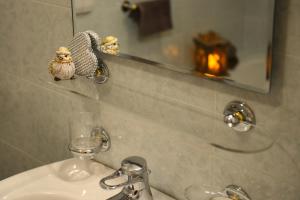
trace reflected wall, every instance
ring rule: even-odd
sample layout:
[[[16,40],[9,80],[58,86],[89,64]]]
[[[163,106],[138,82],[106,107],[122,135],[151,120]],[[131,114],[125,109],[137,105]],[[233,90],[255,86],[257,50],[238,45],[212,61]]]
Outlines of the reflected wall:
[[[147,36],[141,36],[140,31],[140,26],[132,19],[128,13],[124,13],[121,9],[123,1],[115,0],[103,0],[99,1],[94,1],[94,5],[89,11],[84,13],[77,13],[75,16],[75,22],[76,31],[94,30],[102,37],[109,35],[113,35],[119,38],[121,46],[121,53],[142,58],[162,64],[163,67],[180,72],[192,74],[221,81],[230,84],[260,92],[267,93],[270,87],[271,59],[273,27],[273,15],[275,4],[275,0],[253,1],[225,0],[226,1],[212,0],[190,0],[186,1],[176,0],[170,0],[172,28],[165,31],[161,31]],[[207,69],[205,73],[197,67],[197,46],[194,39],[200,34],[207,34],[212,31],[216,33],[225,40],[231,43],[235,50],[235,56],[238,61],[235,67],[225,66],[227,73],[216,73]],[[80,0],[73,0],[76,8],[76,3],[79,5]],[[150,20],[143,23],[156,23]],[[153,18],[159,21],[156,17],[154,10]],[[131,1],[133,3],[144,2],[142,1]],[[215,62],[221,62],[219,58]]]

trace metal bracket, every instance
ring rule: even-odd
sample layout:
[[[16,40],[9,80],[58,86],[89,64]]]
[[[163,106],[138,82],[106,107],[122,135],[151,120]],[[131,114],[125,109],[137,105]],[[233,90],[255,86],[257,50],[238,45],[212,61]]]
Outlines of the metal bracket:
[[[98,149],[101,152],[105,152],[109,150],[111,146],[111,142],[108,132],[102,127],[97,127],[93,129],[91,133],[92,136],[100,137],[101,139],[101,143]]]

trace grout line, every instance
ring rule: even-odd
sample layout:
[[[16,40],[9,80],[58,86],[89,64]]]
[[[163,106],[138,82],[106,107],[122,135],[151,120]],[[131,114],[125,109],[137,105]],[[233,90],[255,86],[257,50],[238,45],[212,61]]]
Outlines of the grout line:
[[[8,142],[0,138],[0,143],[1,143],[9,147],[22,154],[26,156],[34,161],[39,163],[41,164],[45,163],[37,159],[28,153],[17,147],[8,143]]]
[[[282,54],[284,55],[282,56],[286,57],[294,59],[300,61],[300,60],[299,56],[294,55],[289,53]]]
[[[61,8],[68,8],[68,9],[72,8],[70,3],[70,5],[63,5],[55,3],[46,2],[41,0],[30,0],[34,3],[38,3],[39,4],[51,6]]]
[[[285,57],[294,59],[298,61],[300,61],[300,60],[299,56],[289,53],[287,53],[283,50],[284,51],[275,51],[273,57],[278,56],[285,58]],[[274,61],[274,58],[273,59]]]
[[[156,93],[152,94],[145,94],[144,92],[130,88],[124,87],[122,84],[114,83],[111,85],[118,88],[124,89],[124,88],[131,92],[133,92],[139,94],[143,96],[147,96],[148,97],[153,98],[158,101],[172,103],[170,104],[174,104],[177,106],[184,107],[189,110],[199,112],[207,117],[213,117],[215,116],[215,112],[189,103],[187,103],[181,100],[164,95]]]
[[[28,79],[23,78],[20,76],[11,74],[10,72],[4,71],[1,73],[5,73],[8,74],[6,75],[11,77],[10,80],[17,81],[19,80],[24,82],[29,85],[42,89],[49,91],[50,93],[54,93],[60,96],[71,100],[74,99],[67,94],[73,93],[72,92],[64,90],[63,88],[52,89],[51,86],[47,87],[48,86],[43,86],[42,84],[49,84],[45,82],[41,84],[39,84],[38,83]],[[55,87],[57,86],[52,86]],[[95,100],[97,101],[96,98]]]
[[[290,181],[290,179],[287,179],[276,177],[276,175],[275,175],[269,171],[264,170],[262,169],[258,169],[253,167],[249,168],[250,167],[246,164],[248,163],[242,163],[233,159],[234,158],[230,159],[225,158],[225,160],[222,156],[218,155],[215,155],[211,156],[213,160],[217,159],[222,161],[223,164],[225,162],[233,164],[231,165],[239,166],[239,168],[243,168],[247,170],[247,171],[251,173],[255,172],[257,175],[258,173],[262,175],[267,176],[273,180],[274,181],[279,183],[290,184],[291,184],[295,181]],[[216,165],[212,165],[213,167],[214,166]],[[213,161],[212,162],[212,164],[213,164]]]

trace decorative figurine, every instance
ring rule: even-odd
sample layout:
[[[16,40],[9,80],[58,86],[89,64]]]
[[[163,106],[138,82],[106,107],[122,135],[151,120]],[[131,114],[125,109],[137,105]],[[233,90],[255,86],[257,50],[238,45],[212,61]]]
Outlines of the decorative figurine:
[[[119,47],[118,38],[117,38],[113,36],[108,36],[104,38],[103,38],[101,42],[101,51],[104,53],[113,55],[117,55],[119,52]]]
[[[56,52],[56,58],[49,63],[49,71],[53,76],[55,81],[63,80],[74,79],[75,70],[75,66],[72,60],[71,54],[67,47],[60,47]]]

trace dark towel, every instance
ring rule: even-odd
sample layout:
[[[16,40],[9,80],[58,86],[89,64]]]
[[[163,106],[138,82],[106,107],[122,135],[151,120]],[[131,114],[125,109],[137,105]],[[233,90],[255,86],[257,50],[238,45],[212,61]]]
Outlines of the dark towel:
[[[139,28],[139,32],[141,36],[147,36],[152,34],[161,32],[167,30],[172,29],[171,8],[170,4],[170,0],[153,0],[151,1],[147,1],[136,3],[137,6],[137,10],[133,11],[131,11],[129,16],[133,18],[138,24]]]

